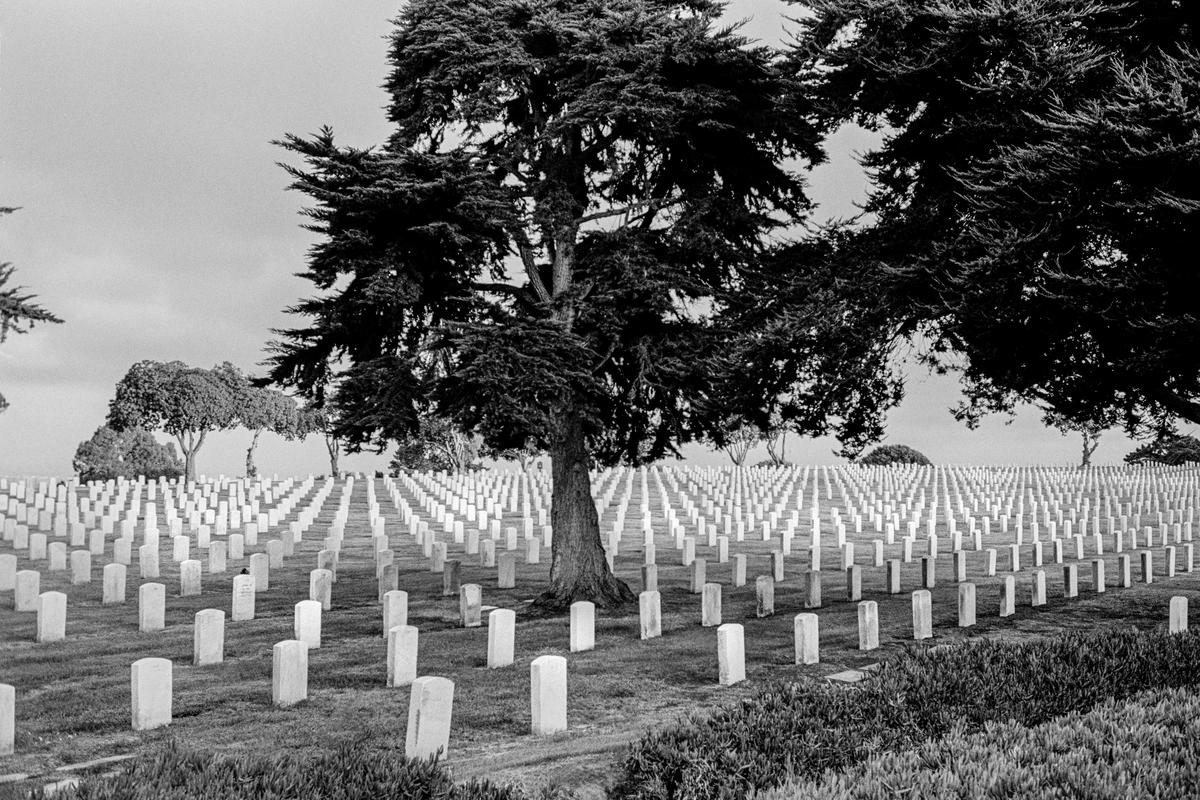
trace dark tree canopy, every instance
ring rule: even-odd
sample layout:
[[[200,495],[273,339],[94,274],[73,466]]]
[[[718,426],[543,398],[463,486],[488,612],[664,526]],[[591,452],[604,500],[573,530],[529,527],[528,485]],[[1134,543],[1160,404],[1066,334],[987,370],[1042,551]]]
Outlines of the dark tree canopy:
[[[969,422],[1024,401],[1101,429],[1121,423],[1134,432],[1155,429],[1174,417],[1200,422],[1200,317],[1194,312],[1200,278],[1191,250],[1200,231],[1200,5],[1178,0],[804,0],[815,15],[804,24],[791,60],[799,86],[826,131],[854,122],[884,133],[884,142],[862,159],[873,180],[864,226],[846,241],[860,267],[842,296],[870,299],[892,321],[877,332],[922,343],[928,364],[961,372],[968,401],[956,413]]]
[[[1152,441],[1140,446],[1125,456],[1124,461],[1130,464],[1156,464],[1179,465],[1187,463],[1200,463],[1200,440],[1193,436],[1170,433],[1159,436]]]
[[[73,460],[73,467],[82,482],[95,480],[106,481],[122,477],[132,479],[142,476],[151,481],[162,477],[174,479],[184,475],[184,464],[179,458],[172,444],[159,444],[149,431],[135,427],[118,433],[107,426],[100,426],[90,440],[80,443]]]
[[[615,0],[611,2],[418,0],[404,5],[391,38],[390,115],[396,130],[384,147],[367,151],[338,147],[328,129],[309,139],[290,136],[282,143],[306,163],[290,169],[297,189],[312,197],[312,229],[320,235],[304,275],[322,293],[290,309],[309,318],[309,326],[281,332],[271,362],[271,378],[319,401],[327,387],[338,387],[333,428],[351,446],[386,446],[414,429],[425,403],[498,451],[529,444],[550,452],[554,479],[552,585],[543,602],[556,607],[584,597],[605,604],[633,599],[604,563],[586,470],[594,463],[646,463],[709,431],[729,392],[712,381],[719,356],[730,360],[731,327],[719,315],[783,226],[803,216],[808,206],[799,177],[781,166],[790,158],[819,161],[818,139],[772,52],[717,22],[722,3]]]
[[[9,285],[13,278],[14,268],[10,262],[0,262],[0,343],[4,342],[10,334],[23,334],[39,323],[60,323],[63,321],[33,301],[35,296],[25,292],[24,287]],[[0,217],[10,214],[16,209],[9,207],[0,207]],[[0,412],[7,408],[9,402],[0,394]]]

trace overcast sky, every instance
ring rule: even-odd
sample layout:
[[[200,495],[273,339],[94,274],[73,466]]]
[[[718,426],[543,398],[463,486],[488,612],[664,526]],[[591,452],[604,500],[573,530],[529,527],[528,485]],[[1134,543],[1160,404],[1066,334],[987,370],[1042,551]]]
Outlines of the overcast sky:
[[[343,143],[367,147],[388,135],[381,84],[387,71],[385,38],[399,4],[393,0],[203,0],[5,0],[0,8],[0,204],[23,208],[0,222],[0,260],[15,263],[17,278],[67,323],[39,328],[0,345],[0,389],[12,405],[0,418],[0,475],[67,475],[76,446],[102,424],[115,382],[139,359],[178,360],[205,367],[227,360],[255,372],[272,328],[296,324],[281,310],[307,293],[311,285],[297,277],[312,236],[299,228],[303,197],[286,191],[287,177],[275,164],[287,155],[269,143],[286,132],[309,133],[330,123]],[[907,400],[890,416],[888,441],[913,445],[940,463],[1066,463],[1078,458],[1078,441],[1043,428],[1035,411],[1025,411],[1009,426],[997,418],[973,433],[955,422],[947,410],[958,398],[955,382],[913,371]],[[862,131],[844,131],[832,144],[833,162],[810,177],[823,216],[849,215],[864,186],[852,154],[872,142]],[[260,444],[258,462],[265,474],[319,473],[328,467],[322,442],[286,443],[267,435]],[[200,473],[240,474],[250,434],[240,430],[211,436],[199,456]],[[738,0],[730,15],[748,18],[752,35],[775,40],[784,29],[783,6],[774,0]],[[790,439],[788,457],[795,462],[835,463],[832,441]],[[1117,462],[1131,444],[1114,432],[1105,437],[1097,459]],[[344,469],[383,468],[383,456],[344,458]],[[724,458],[690,447],[686,455],[700,462],[721,463]]]

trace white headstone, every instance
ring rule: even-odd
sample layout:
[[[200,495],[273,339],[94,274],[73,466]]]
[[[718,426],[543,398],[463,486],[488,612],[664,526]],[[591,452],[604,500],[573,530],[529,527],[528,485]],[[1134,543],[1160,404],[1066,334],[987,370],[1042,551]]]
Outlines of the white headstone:
[[[249,573],[254,579],[256,592],[265,591],[269,591],[269,574],[270,570],[269,557],[266,553],[255,553],[250,556],[249,563]]]
[[[877,649],[879,645],[878,609],[877,601],[863,601],[858,603],[858,634],[859,650],[866,651]]]
[[[1170,599],[1169,614],[1169,633],[1173,634],[1186,632],[1188,628],[1188,598],[1184,596],[1175,596]]]
[[[158,578],[160,574],[159,567],[159,554],[158,547],[156,543],[142,545],[138,549],[139,566],[141,578],[146,579]]]
[[[976,586],[972,583],[960,583],[958,589],[958,627],[973,627],[976,623]]]
[[[703,627],[714,627],[722,625],[722,600],[721,585],[717,583],[707,583],[703,586],[702,601],[702,616],[701,623]]]
[[[12,755],[15,750],[15,689],[12,685],[0,684],[0,756]]]
[[[239,575],[234,576],[232,583],[232,607],[231,618],[234,622],[253,620],[255,615],[255,578],[251,575]]]
[[[200,666],[223,663],[225,612],[218,609],[205,609],[195,613],[194,624],[193,647],[193,665]]]
[[[18,561],[16,555],[12,554],[2,554],[0,557],[0,591],[15,591],[16,579]]]
[[[425,759],[440,752],[443,760],[447,755],[453,701],[454,683],[446,678],[431,676],[423,676],[412,681],[405,749],[405,757],[412,759]]]
[[[383,598],[383,637],[387,639],[389,630],[393,627],[407,625],[408,609],[408,593],[401,590],[393,590],[386,593]]]
[[[661,603],[659,591],[645,591],[639,594],[639,608],[640,638],[644,640],[661,636]]]
[[[132,728],[137,731],[148,730],[171,724],[172,719],[172,662],[164,658],[143,658],[134,662],[131,667],[132,713]]]
[[[932,637],[932,603],[930,590],[922,589],[912,592],[912,612],[914,639],[918,641]]]
[[[481,607],[482,603],[481,588],[478,584],[464,584],[459,587],[460,625],[465,628],[478,627],[482,625],[481,614]]]
[[[189,559],[181,562],[179,576],[181,597],[198,596],[202,594],[202,567],[200,560]]]
[[[394,687],[407,685],[413,682],[417,675],[418,640],[419,632],[415,626],[403,624],[391,627],[387,634],[387,685]]]
[[[216,540],[210,542],[208,549],[209,574],[220,574],[225,572],[227,567],[227,545],[226,541]]]
[[[495,609],[488,614],[488,635],[487,668],[500,668],[512,665],[514,659],[515,639],[515,611],[508,609]]]
[[[577,652],[593,650],[595,646],[595,604],[589,601],[576,601],[570,605],[570,652]]]
[[[325,569],[310,570],[309,593],[309,599],[320,601],[324,610],[330,610],[331,606],[332,587],[334,580],[334,576],[331,570]]]
[[[565,657],[553,655],[544,655],[536,658],[531,662],[530,672],[531,680],[531,728],[533,735],[546,736],[567,730],[567,661]]]
[[[139,586],[139,630],[144,633],[162,630],[165,626],[165,605],[166,597],[165,586],[160,583],[146,583]]]
[[[314,600],[302,600],[294,605],[294,639],[303,642],[311,649],[318,649],[321,645],[321,602]]]
[[[14,602],[14,610],[18,612],[36,612],[38,607],[38,597],[40,593],[40,573],[35,570],[19,570],[15,577]]]
[[[273,647],[272,672],[272,703],[277,707],[289,707],[307,699],[308,681],[308,658],[309,646],[304,642],[292,639],[276,643]]]
[[[36,632],[36,642],[43,643],[59,641],[65,638],[67,606],[67,597],[63,592],[49,591],[39,594],[38,601]]]
[[[718,662],[719,683],[726,686],[735,684],[745,679],[744,630],[742,624],[732,623],[726,623],[718,626],[717,632]]]
[[[117,563],[110,563],[102,569],[102,604],[124,604],[126,597],[126,580],[127,566]]]
[[[92,577],[91,561],[92,560],[90,551],[85,550],[74,550],[70,552],[71,578],[72,585],[79,585],[90,584]]]
[[[794,616],[794,649],[795,663],[807,665],[819,663],[819,623],[818,616],[813,613],[801,613]]]

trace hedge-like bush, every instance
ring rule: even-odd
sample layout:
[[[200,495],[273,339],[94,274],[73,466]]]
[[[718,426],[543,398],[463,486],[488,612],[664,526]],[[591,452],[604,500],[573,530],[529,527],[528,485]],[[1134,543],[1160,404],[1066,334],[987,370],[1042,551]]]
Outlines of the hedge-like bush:
[[[854,765],[879,752],[902,749],[957,729],[977,730],[989,722],[1010,720],[1033,725],[1072,711],[1085,710],[1106,699],[1124,697],[1146,688],[1200,684],[1200,634],[1140,633],[1124,630],[1074,634],[1017,644],[983,640],[958,646],[910,652],[882,663],[875,676],[849,689],[812,680],[772,687],[744,701],[645,735],[625,755],[611,796],[619,798],[735,798],[798,777],[809,777]]]
[[[1200,790],[1200,697],[1194,690],[1170,689],[1145,692],[1128,701],[1108,701],[1086,713],[1073,713],[1031,728],[1015,723],[988,723],[981,732],[969,735],[952,735],[905,752],[883,754],[845,772],[825,774],[820,780],[792,782],[768,794],[762,800],[874,800],[901,796],[934,800],[986,800],[990,798],[1092,798],[1099,800],[1152,797],[1162,800],[1191,800]]]
[[[316,758],[225,756],[190,751],[171,741],[147,755],[129,762],[115,777],[88,779],[76,787],[54,793],[55,800],[232,800],[237,797],[258,800],[466,800],[522,800],[525,796],[519,790],[495,785],[481,780],[456,785],[442,766],[431,759],[422,761],[406,759],[400,753],[367,750],[361,747],[345,747]],[[39,800],[43,794],[37,789],[30,797]]]
[[[1200,441],[1189,435],[1169,435],[1143,445],[1123,457],[1125,462],[1131,464],[1153,464],[1180,465],[1192,462],[1200,462]]]
[[[930,460],[922,453],[913,448],[906,445],[884,445],[877,447],[856,462],[861,465],[880,466],[903,464],[930,465]]]
[[[91,439],[79,444],[73,460],[73,468],[79,475],[81,482],[110,480],[123,477],[132,479],[142,476],[152,481],[162,477],[171,479],[183,476],[184,464],[177,455],[174,444],[159,444],[150,432],[136,428],[118,432],[106,426],[102,426],[96,430]]]

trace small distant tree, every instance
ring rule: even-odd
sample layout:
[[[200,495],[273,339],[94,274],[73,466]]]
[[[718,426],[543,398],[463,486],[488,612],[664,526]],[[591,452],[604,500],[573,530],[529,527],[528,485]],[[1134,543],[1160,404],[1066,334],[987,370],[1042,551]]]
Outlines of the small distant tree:
[[[858,460],[859,465],[885,465],[906,464],[931,465],[930,461],[924,454],[909,446],[898,444],[894,445],[880,445]]]
[[[1103,432],[1109,425],[1105,423],[1079,418],[1072,418],[1052,412],[1047,412],[1044,417],[1044,422],[1049,426],[1056,428],[1065,436],[1070,435],[1078,435],[1081,440],[1081,454],[1080,469],[1090,466],[1092,458],[1099,445]]]
[[[261,433],[268,430],[287,439],[299,438],[300,429],[298,417],[299,409],[295,400],[279,390],[263,387],[251,386],[247,384],[243,390],[239,415],[242,426],[254,433],[246,454],[246,477],[252,478],[257,476],[257,468],[254,462],[254,453]]]
[[[1170,465],[1178,465],[1194,462],[1200,463],[1200,441],[1195,436],[1164,433],[1154,440],[1139,447],[1125,456],[1124,461],[1129,464],[1137,464],[1156,463]]]
[[[106,481],[122,477],[131,478],[142,476],[148,479],[168,478],[173,479],[180,477],[184,472],[184,465],[177,455],[174,444],[157,442],[148,431],[136,428],[118,432],[107,426],[100,426],[90,439],[80,443],[73,460],[73,467],[82,482],[95,480]]]
[[[482,448],[480,438],[465,433],[454,425],[452,421],[434,414],[423,414],[419,422],[418,429],[413,435],[401,440],[397,450],[389,465],[391,474],[396,475],[400,470],[423,471],[439,471],[460,472],[478,466]]]
[[[237,368],[227,362],[210,369],[192,367],[180,362],[158,362],[146,360],[134,364],[116,386],[115,394],[109,405],[108,426],[119,432],[135,428],[163,431],[175,438],[184,456],[186,480],[194,480],[196,474],[195,459],[209,432],[236,427],[246,380]]]
[[[330,476],[337,476],[339,472],[339,459],[343,449],[343,442],[334,429],[330,416],[325,408],[320,406],[307,406],[299,410],[297,417],[297,426],[294,438],[303,439],[312,433],[320,433],[324,440],[330,462]]]
[[[774,466],[785,465],[786,438],[789,428],[783,423],[780,415],[776,413],[771,418],[770,427],[761,437],[765,444],[769,460],[769,465]]]
[[[24,292],[24,286],[8,286],[13,277],[14,267],[8,262],[0,262],[0,343],[4,342],[10,333],[22,334],[28,331],[38,323],[61,323],[62,320],[32,301],[35,296]],[[0,207],[0,217],[11,213],[16,209],[9,207]],[[7,408],[9,402],[0,394],[0,412]]]
[[[763,435],[758,428],[750,425],[742,424],[730,430],[719,448],[728,455],[735,466],[739,467],[743,466],[750,451]]]

